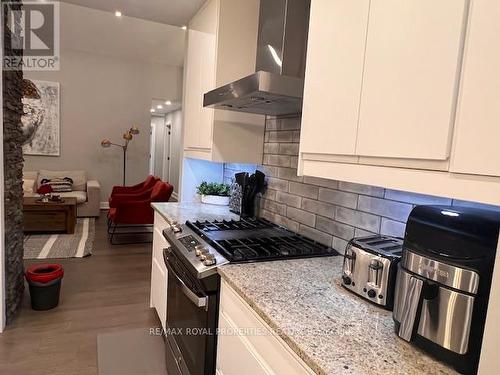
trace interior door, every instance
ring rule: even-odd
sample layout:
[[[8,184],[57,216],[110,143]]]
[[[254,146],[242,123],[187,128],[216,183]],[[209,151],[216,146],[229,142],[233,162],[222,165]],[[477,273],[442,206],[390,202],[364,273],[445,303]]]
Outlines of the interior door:
[[[368,23],[369,0],[314,0],[311,4],[311,12],[309,28],[301,134],[301,152],[354,155],[355,151],[359,105],[361,90],[366,34]]]
[[[500,176],[500,150],[499,146],[500,132],[500,101],[499,97],[500,79],[500,51],[496,47],[500,33],[500,2],[496,0],[473,1],[469,15],[469,24],[461,83],[454,143],[452,156],[451,171],[461,173]]]
[[[163,160],[162,179],[165,181],[170,181],[170,174],[171,152],[171,136],[172,126],[170,122],[165,124],[163,144]]]
[[[154,119],[152,116],[151,120],[150,133],[150,143],[149,164],[149,174],[154,175],[155,171],[155,159],[156,137],[156,124],[154,123]]]
[[[446,160],[449,156],[456,104],[457,86],[461,58],[467,0],[371,0],[360,110],[356,154],[364,156],[441,160]]]

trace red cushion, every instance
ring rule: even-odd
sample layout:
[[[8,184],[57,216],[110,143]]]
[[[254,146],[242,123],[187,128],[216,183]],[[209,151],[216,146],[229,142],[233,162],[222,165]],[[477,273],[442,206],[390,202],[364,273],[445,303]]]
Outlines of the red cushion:
[[[164,182],[158,181],[153,188],[151,192],[151,201],[154,202],[166,202],[169,200],[171,195],[173,191],[173,186],[169,184]]]
[[[112,190],[111,195],[112,196],[119,194],[132,194],[141,193],[146,191],[152,188],[157,181],[161,179],[152,175],[149,175],[146,180],[136,185],[130,186],[114,186]]]
[[[154,216],[153,214],[153,210],[148,199],[148,201],[136,201],[124,202],[120,204],[117,208],[111,208],[109,217],[114,224],[152,224]]]
[[[51,185],[49,184],[43,184],[37,189],[37,193],[40,194],[49,194],[53,192],[53,189]]]
[[[144,190],[148,189],[153,186],[154,186],[155,183],[160,180],[159,178],[154,176],[155,175],[149,175],[143,183],[142,188]]]

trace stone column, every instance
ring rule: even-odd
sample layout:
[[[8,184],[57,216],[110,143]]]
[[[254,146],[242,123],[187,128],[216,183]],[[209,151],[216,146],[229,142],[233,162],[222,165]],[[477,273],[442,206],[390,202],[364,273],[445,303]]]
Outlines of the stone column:
[[[22,183],[23,157],[22,148],[23,134],[21,128],[21,116],[23,112],[22,97],[22,89],[23,71],[4,70],[2,74],[3,86],[3,126],[4,148],[4,165],[5,235],[6,298],[6,319],[8,325],[12,320],[21,305],[24,289],[23,270],[23,217],[22,210],[23,194]],[[12,55],[11,44],[12,33],[4,21],[4,55]]]

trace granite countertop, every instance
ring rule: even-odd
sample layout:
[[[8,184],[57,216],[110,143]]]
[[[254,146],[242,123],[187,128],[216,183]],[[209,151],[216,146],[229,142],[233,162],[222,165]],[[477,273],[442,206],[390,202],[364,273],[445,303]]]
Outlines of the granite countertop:
[[[336,257],[226,265],[218,268],[220,274],[247,302],[317,374],[385,374],[457,374],[452,369],[434,360],[418,349],[395,336],[391,313],[368,302],[346,290],[339,283],[343,258]],[[187,203],[153,203],[152,207],[169,222],[175,221],[182,223],[188,220],[238,220],[239,216],[229,212],[228,207],[203,204],[199,202]]]
[[[231,220],[229,219],[239,220],[239,216],[230,212],[228,206],[221,206],[206,204],[199,202],[190,202],[184,203],[169,202],[165,203],[152,203],[152,208],[165,218],[169,222],[176,221],[180,223],[184,223],[189,220],[191,221],[200,220]]]
[[[342,263],[342,256],[334,257],[241,264],[232,264],[219,267],[219,272],[223,278],[284,340],[316,373],[321,374],[437,374],[457,374],[452,369],[431,358],[418,349],[403,341],[395,335],[391,312],[378,307],[344,289],[340,284],[339,279]]]

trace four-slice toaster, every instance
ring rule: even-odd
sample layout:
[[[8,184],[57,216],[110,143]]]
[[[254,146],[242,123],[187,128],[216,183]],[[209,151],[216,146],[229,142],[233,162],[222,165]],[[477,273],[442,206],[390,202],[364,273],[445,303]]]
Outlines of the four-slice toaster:
[[[354,238],[350,241],[345,250],[342,274],[342,285],[353,292],[387,309],[392,309],[394,300],[394,293],[397,270],[397,266],[401,258],[403,242],[401,239],[386,236],[374,235],[374,236]]]

